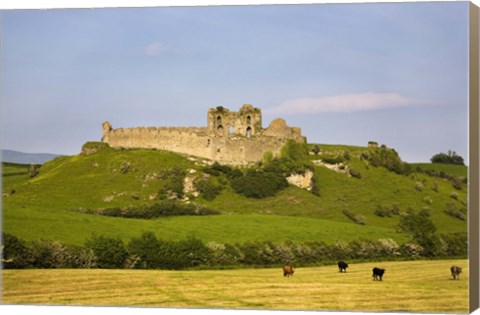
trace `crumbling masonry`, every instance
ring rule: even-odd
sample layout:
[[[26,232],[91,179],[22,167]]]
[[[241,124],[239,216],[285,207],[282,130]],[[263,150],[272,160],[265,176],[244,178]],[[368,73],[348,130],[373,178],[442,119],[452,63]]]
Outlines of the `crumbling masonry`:
[[[289,139],[303,143],[307,140],[301,134],[301,128],[289,127],[283,119],[274,119],[267,129],[262,129],[262,121],[261,110],[246,103],[238,112],[232,112],[224,107],[211,108],[208,112],[207,127],[145,127],[112,129],[110,122],[103,122],[103,134],[102,141],[114,148],[143,148],[163,150],[200,157],[216,161],[220,163],[234,165],[243,165],[262,160],[265,152],[271,152],[275,157],[279,154],[282,147]]]

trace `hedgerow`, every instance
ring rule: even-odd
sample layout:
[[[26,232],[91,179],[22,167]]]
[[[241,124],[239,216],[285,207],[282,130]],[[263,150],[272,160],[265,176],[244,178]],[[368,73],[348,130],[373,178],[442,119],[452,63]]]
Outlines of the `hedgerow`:
[[[101,209],[79,209],[79,211],[84,213],[116,217],[131,218],[150,219],[168,216],[179,216],[190,215],[194,216],[215,215],[220,214],[220,212],[201,205],[192,203],[188,204],[173,200],[162,200],[152,205],[144,205],[136,207],[117,207]]]
[[[458,233],[438,236],[437,242],[433,242],[436,248],[425,248],[430,243],[420,238],[421,244],[414,241],[400,245],[391,239],[368,240],[360,239],[349,242],[339,240],[332,244],[321,242],[275,242],[265,241],[225,244],[210,242],[206,243],[192,236],[184,240],[170,241],[159,239],[151,232],[146,232],[136,238],[132,238],[127,244],[117,238],[93,235],[86,241],[84,246],[69,246],[56,241],[44,240],[26,242],[8,234],[3,234],[2,255],[3,266],[8,269],[31,268],[125,268],[150,269],[222,268],[228,266],[272,266],[287,263],[293,263],[297,265],[310,265],[339,260],[412,259],[420,257],[466,257],[468,248],[468,233]]]

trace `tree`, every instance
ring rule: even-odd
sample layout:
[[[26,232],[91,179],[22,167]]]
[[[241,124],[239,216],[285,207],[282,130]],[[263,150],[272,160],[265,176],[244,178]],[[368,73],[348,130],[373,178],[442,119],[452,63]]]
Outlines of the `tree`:
[[[85,247],[92,249],[94,253],[97,258],[97,266],[100,268],[123,268],[126,260],[128,256],[128,253],[123,242],[118,238],[113,238],[109,237],[92,235],[92,237],[85,242]]]
[[[29,174],[30,178],[32,178],[36,176],[37,174],[38,176],[39,170],[38,171],[39,167],[39,166],[35,164],[31,163],[33,164],[30,164],[29,170]]]
[[[143,265],[143,267],[147,269],[152,268],[158,268],[159,260],[160,244],[158,240],[155,235],[151,232],[145,232],[138,238],[132,238],[128,246],[128,249],[131,255],[140,257],[140,260]]]
[[[436,228],[434,224],[430,219],[428,211],[421,211],[418,213],[414,213],[411,209],[408,213],[402,216],[397,227],[399,231],[407,233],[411,235],[413,242],[423,247],[425,256],[434,256],[437,254],[437,250],[439,246],[439,238],[436,233]]]
[[[2,257],[1,257],[3,264],[4,268],[9,269],[19,269],[27,267],[31,264],[32,260],[30,250],[25,242],[12,235],[3,232],[2,237]]]
[[[320,151],[320,147],[317,145],[315,145],[312,150],[312,151],[315,155],[319,155],[318,154]]]
[[[464,159],[460,156],[454,151],[449,150],[448,153],[439,153],[433,156],[432,155],[431,162],[434,163],[454,164],[456,165],[464,165]]]

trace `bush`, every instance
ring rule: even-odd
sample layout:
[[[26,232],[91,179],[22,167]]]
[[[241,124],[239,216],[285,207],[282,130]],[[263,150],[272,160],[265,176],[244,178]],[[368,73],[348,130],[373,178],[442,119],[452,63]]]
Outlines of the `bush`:
[[[343,156],[322,156],[321,159],[324,163],[331,164],[331,165],[343,163],[344,161],[344,160]]]
[[[456,177],[455,177],[451,180],[452,182],[452,187],[456,189],[457,190],[461,190],[462,188],[462,182],[463,182],[462,178]]]
[[[380,239],[374,243],[377,250],[378,257],[397,257],[401,255],[400,248],[400,246],[393,240],[389,238],[387,239]]]
[[[195,267],[203,265],[209,265],[212,259],[212,254],[209,248],[204,245],[202,241],[192,236],[179,242],[175,245],[178,268],[186,268]]]
[[[33,265],[38,268],[60,268],[65,267],[68,263],[68,254],[62,245],[58,243],[54,243],[50,241],[45,240],[33,241],[31,245]]]
[[[392,210],[385,206],[379,205],[375,208],[374,214],[380,217],[391,217],[395,214]]]
[[[451,233],[453,234],[441,235],[441,239],[446,243],[446,255],[451,257],[460,256],[466,256],[468,253],[468,233]]]
[[[168,216],[179,216],[190,215],[194,216],[215,215],[220,214],[220,212],[206,207],[202,205],[192,203],[188,204],[185,204],[178,201],[170,200],[165,200],[149,206],[145,205],[137,207],[118,208],[118,207],[94,210],[88,209],[79,211],[91,214],[101,215],[115,217],[150,219]]]
[[[368,160],[372,165],[376,167],[381,166],[385,168],[398,174],[407,175],[411,173],[411,166],[401,160],[397,153],[394,149],[390,149],[383,145],[381,147],[374,150],[366,151],[361,153],[361,159]]]
[[[399,250],[400,254],[404,257],[416,258],[422,256],[424,252],[424,251],[423,247],[415,243],[405,243],[400,246]]]
[[[314,146],[311,151],[316,155],[318,155],[318,152],[319,154],[321,150],[319,146],[320,145],[314,145]]]
[[[2,259],[4,268],[9,269],[22,269],[28,267],[33,261],[30,251],[25,242],[14,236],[6,233],[2,233]]]
[[[97,258],[94,253],[92,249],[80,246],[69,246],[69,250],[71,254],[71,266],[68,268],[97,268]]]
[[[434,202],[433,201],[431,197],[427,196],[423,198],[422,201],[427,204],[430,205]]]
[[[361,173],[358,171],[352,168],[350,168],[349,173],[351,176],[356,178],[361,179],[362,177]]]
[[[452,203],[447,203],[446,205],[446,209],[444,212],[448,215],[461,220],[464,221],[467,219],[467,209],[465,208],[458,208]]]
[[[213,164],[204,168],[203,171],[208,174],[215,176],[221,176],[219,175],[224,174],[228,177],[235,175],[235,172],[233,168],[227,165],[222,165],[217,162],[214,162]]]
[[[91,249],[79,246],[68,246],[56,241],[42,240],[31,241],[29,245],[32,259],[32,266],[36,268],[93,268],[97,266],[97,258]]]
[[[424,186],[423,187],[423,183],[417,181],[415,184],[415,189],[418,191],[422,191]]]
[[[228,244],[221,244],[212,241],[206,244],[206,245],[210,251],[211,255],[210,261],[212,266],[225,266],[239,264],[239,262],[241,255],[237,248],[235,246]]]
[[[120,168],[119,170],[121,174],[125,174],[129,172],[130,170],[130,162],[124,161],[121,164]]]
[[[29,177],[32,178],[38,175],[39,174],[39,170],[40,166],[35,164],[30,164],[29,171]]]
[[[337,240],[334,245],[330,247],[331,254],[333,259],[339,259],[352,258],[353,251],[352,248],[349,243],[346,242],[342,240]]]
[[[423,255],[430,257],[436,256],[439,245],[439,238],[436,232],[436,227],[430,219],[428,213],[424,211],[420,211],[419,213],[415,213],[412,211],[410,211],[401,217],[397,228],[400,232],[404,232],[410,234],[412,238],[412,243],[419,245],[423,248]]]
[[[262,244],[258,242],[249,242],[251,241],[240,244],[236,244],[236,246],[242,253],[241,259],[239,261],[240,263],[248,265],[261,265],[264,263],[264,259],[265,258],[260,255],[262,250]]]
[[[311,192],[313,195],[320,196],[320,189],[317,181],[314,175],[311,180]]]
[[[204,178],[195,180],[194,184],[196,188],[200,193],[203,198],[207,200],[212,200],[216,198],[216,196],[220,194],[224,187],[217,179],[211,177],[206,179]]]
[[[167,181],[160,191],[159,194],[159,198],[163,200],[164,199],[180,199],[184,197],[184,187],[185,171],[178,167],[173,167],[173,168],[162,171],[159,176],[162,179],[167,180]]]
[[[136,268],[140,267],[144,269],[159,268],[159,261],[160,245],[158,240],[155,235],[151,232],[145,232],[138,238],[132,238],[128,245],[128,251],[130,255],[131,259],[130,266],[132,268]],[[132,259],[132,257],[139,257],[136,259]]]
[[[238,193],[250,198],[263,198],[274,195],[281,190],[289,186],[285,177],[281,174],[259,170],[251,170],[246,172],[243,176],[231,179],[232,188]]]
[[[92,235],[92,237],[85,242],[85,246],[93,251],[97,259],[97,264],[98,268],[123,268],[128,257],[128,253],[123,242],[118,238],[113,238],[109,237]]]
[[[349,244],[352,252],[350,257],[353,259],[357,259],[374,258],[379,256],[376,248],[374,242],[370,240],[359,239],[353,241]]]
[[[290,139],[284,145],[281,150],[279,159],[272,159],[277,160],[284,174],[282,175],[288,175],[294,173],[304,173],[307,169],[314,170],[314,164],[310,161],[308,145],[305,143],[300,143]]]
[[[343,212],[344,215],[346,216],[356,224],[365,225],[365,219],[363,216],[359,215],[356,214],[347,209],[344,209]]]

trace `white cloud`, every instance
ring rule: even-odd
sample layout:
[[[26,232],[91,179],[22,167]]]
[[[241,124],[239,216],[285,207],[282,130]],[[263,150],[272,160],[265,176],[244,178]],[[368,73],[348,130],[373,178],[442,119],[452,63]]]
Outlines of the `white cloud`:
[[[377,110],[408,106],[429,105],[438,104],[438,102],[428,100],[414,99],[403,96],[397,93],[379,93],[368,92],[364,93],[356,93],[328,96],[316,98],[302,98],[285,101],[278,106],[271,108],[265,110],[270,114],[294,114],[317,113],[342,112],[349,112]]]
[[[158,55],[159,54],[168,51],[170,48],[158,42],[154,42],[150,44],[145,48],[145,53],[150,56]]]

